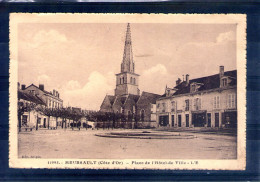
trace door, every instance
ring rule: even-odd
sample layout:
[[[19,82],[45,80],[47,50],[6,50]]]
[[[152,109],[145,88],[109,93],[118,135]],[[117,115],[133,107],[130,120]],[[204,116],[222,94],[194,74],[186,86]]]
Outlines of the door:
[[[182,123],[181,119],[181,115],[178,115],[178,127],[181,127],[181,121]]]
[[[43,127],[46,128],[46,118],[44,118],[44,120]]]
[[[159,122],[160,126],[167,126],[169,123],[169,116],[160,116],[159,118]]]
[[[189,114],[186,114],[186,127],[189,127]]]
[[[219,113],[215,113],[215,127],[219,127]]]
[[[173,128],[175,123],[174,122],[174,115],[172,115],[172,126]]]
[[[211,113],[207,113],[207,127],[211,127]]]

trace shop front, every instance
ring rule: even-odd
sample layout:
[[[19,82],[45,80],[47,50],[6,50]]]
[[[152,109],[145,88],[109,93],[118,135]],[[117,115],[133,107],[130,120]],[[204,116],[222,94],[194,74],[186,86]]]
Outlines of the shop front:
[[[169,116],[167,115],[162,115],[160,116],[159,117],[159,126],[165,127],[169,125]]]
[[[192,114],[192,125],[195,127],[205,127],[206,121],[206,111],[193,111]]]
[[[235,110],[225,110],[223,114],[224,114],[224,118],[223,118],[224,120],[223,121],[224,127],[231,128],[236,128],[237,126],[237,111]]]

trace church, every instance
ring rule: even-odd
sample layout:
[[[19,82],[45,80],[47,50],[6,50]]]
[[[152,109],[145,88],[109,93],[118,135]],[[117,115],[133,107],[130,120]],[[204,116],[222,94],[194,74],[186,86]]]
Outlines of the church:
[[[156,100],[161,96],[153,93],[143,92],[140,95],[140,91],[138,87],[139,83],[139,74],[135,73],[135,64],[133,58],[132,46],[130,25],[128,22],[127,27],[125,41],[124,49],[123,58],[121,65],[121,72],[116,75],[116,86],[114,95],[106,95],[101,105],[100,110],[102,112],[107,112],[120,113],[125,115],[128,121],[139,122],[141,127],[156,127]]]

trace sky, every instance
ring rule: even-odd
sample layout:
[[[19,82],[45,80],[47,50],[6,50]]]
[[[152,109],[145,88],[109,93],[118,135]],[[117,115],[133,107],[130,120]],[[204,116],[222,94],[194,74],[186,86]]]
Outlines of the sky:
[[[44,84],[47,91],[58,90],[61,98],[64,102],[64,106],[69,106],[80,107],[84,109],[98,110],[106,94],[114,94],[114,90],[116,85],[115,74],[119,73],[123,55],[124,43],[126,28],[127,24],[109,23],[105,24],[79,23],[20,23],[18,27],[18,82],[27,86],[33,83],[34,85]],[[189,74],[191,79],[219,73],[219,66],[223,65],[226,71],[236,69],[236,24],[172,24],[134,23],[129,25],[131,26],[132,45],[135,65],[135,72],[140,75],[139,82],[139,90],[163,95],[166,85],[173,88],[178,77],[182,79],[184,74]]]

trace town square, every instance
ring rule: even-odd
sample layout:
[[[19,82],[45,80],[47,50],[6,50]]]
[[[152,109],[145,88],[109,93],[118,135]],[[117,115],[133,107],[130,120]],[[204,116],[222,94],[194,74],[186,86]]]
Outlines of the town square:
[[[238,139],[238,81],[236,57],[236,32],[237,28],[235,24],[213,24],[135,23],[130,21],[121,23],[21,23],[18,27],[19,43],[18,56],[17,105],[17,153],[19,159],[155,159],[236,160],[239,155],[237,149],[239,144]],[[46,17],[39,17],[45,19],[50,20]]]

